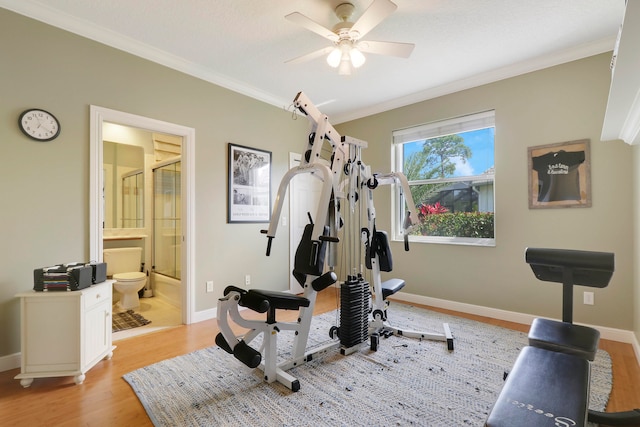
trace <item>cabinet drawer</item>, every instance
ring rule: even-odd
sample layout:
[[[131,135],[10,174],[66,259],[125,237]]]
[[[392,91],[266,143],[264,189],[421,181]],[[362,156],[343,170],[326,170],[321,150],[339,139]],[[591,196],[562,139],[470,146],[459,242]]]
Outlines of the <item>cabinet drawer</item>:
[[[102,285],[96,287],[83,290],[83,300],[84,308],[88,309],[106,300],[111,298],[111,286],[107,287]]]

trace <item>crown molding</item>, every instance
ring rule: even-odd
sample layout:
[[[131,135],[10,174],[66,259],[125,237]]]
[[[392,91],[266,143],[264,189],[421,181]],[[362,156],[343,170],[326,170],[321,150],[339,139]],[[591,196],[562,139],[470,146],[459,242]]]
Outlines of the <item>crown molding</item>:
[[[442,96],[532,72],[607,52],[612,51],[615,43],[615,37],[611,37],[539,57],[530,60],[509,65],[467,78],[394,99],[371,107],[347,113],[332,116],[332,122],[338,124],[391,110]]]
[[[92,40],[192,76],[275,106],[282,107],[290,104],[290,100],[280,98],[227,76],[212,72],[211,70],[167,52],[105,28],[75,17],[31,0],[0,0],[0,6],[11,11]]]

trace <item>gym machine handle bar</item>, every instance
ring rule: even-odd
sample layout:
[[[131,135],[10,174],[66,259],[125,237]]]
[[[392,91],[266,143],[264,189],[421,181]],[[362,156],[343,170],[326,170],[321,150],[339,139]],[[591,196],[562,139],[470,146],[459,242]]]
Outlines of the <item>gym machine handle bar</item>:
[[[331,242],[335,243],[339,243],[339,238],[331,236],[320,236],[318,240]],[[273,240],[274,236],[267,236],[268,240],[266,254],[266,256],[270,256],[272,240]],[[269,230],[261,230],[259,231],[263,234],[267,234]]]

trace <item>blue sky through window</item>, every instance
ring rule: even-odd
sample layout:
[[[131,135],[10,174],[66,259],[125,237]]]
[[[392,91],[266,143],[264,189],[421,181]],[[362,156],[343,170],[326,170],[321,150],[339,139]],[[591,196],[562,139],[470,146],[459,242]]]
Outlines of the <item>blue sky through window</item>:
[[[494,142],[495,128],[491,127],[457,134],[464,139],[464,143],[471,149],[473,155],[466,163],[456,162],[456,171],[453,176],[463,176],[478,175],[484,173],[490,168],[494,166]],[[404,156],[407,157],[412,154],[421,150],[424,142],[424,140],[404,144]]]

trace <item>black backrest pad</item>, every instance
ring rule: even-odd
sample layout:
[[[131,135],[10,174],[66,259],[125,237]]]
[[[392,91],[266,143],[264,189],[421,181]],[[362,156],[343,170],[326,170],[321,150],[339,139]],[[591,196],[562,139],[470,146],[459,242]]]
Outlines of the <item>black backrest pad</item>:
[[[525,252],[525,260],[531,267],[535,275],[539,280],[553,282],[563,283],[563,271],[567,269],[571,270],[573,278],[573,284],[578,285],[602,288],[607,286],[614,271],[614,253],[573,250],[538,248],[527,248]]]
[[[315,276],[320,276],[323,272],[326,249],[326,241],[312,240],[312,236],[314,224],[306,224],[301,240],[296,251],[294,263],[294,275],[307,274]],[[329,227],[325,226],[323,233],[325,236],[329,234]]]
[[[379,260],[379,266],[381,271],[389,272],[392,271],[393,267],[392,255],[387,234],[385,231],[375,231],[375,237],[372,243],[372,248],[378,256]]]

